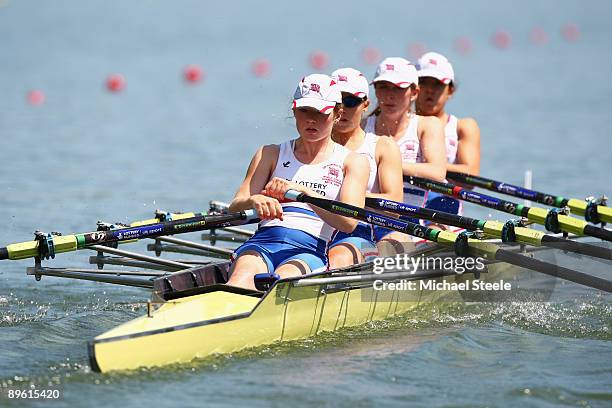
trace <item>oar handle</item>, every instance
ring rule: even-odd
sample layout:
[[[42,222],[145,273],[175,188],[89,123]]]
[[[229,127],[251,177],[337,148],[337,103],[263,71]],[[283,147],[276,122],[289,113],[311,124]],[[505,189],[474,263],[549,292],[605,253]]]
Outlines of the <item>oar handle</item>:
[[[292,201],[299,201],[299,199],[298,199],[303,193],[300,192],[296,190],[288,190],[285,194],[285,199]]]

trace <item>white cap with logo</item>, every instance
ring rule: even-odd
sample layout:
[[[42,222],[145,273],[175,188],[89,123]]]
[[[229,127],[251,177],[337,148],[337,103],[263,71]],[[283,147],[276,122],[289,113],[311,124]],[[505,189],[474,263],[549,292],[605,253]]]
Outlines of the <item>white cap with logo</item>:
[[[454,71],[452,65],[445,56],[435,52],[428,52],[421,56],[418,61],[418,73],[419,77],[432,77],[437,79],[443,83],[448,84],[454,80]]]
[[[387,81],[392,83],[401,88],[408,88],[412,84],[418,85],[418,75],[415,66],[405,59],[400,57],[387,57],[379,65],[372,83],[383,81]]]
[[[338,84],[341,92],[345,92],[361,98],[368,97],[369,91],[369,85],[367,80],[361,72],[352,68],[341,68],[336,70],[331,74],[331,78]]]
[[[314,107],[322,113],[331,113],[337,104],[342,102],[340,88],[330,76],[322,74],[312,74],[303,78],[299,83],[293,97],[293,107]]]

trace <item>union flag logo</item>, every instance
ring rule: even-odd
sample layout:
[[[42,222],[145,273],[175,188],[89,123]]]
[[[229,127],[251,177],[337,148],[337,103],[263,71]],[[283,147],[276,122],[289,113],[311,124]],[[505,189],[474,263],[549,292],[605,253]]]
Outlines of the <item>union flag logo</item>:
[[[329,167],[328,170],[328,175],[337,178],[339,178],[339,170],[335,167]]]

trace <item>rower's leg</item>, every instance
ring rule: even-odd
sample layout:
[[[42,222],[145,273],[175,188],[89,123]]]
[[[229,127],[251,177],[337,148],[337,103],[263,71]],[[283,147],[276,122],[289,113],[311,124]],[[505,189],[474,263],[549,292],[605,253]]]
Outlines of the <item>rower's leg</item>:
[[[288,256],[285,260],[282,261],[275,271],[281,278],[300,276],[313,272],[318,272],[326,269],[326,258],[312,253],[301,253]]]
[[[415,248],[414,242],[409,235],[398,232],[393,232],[384,236],[377,244],[379,251],[379,256],[384,257],[388,257],[393,256],[397,254],[402,254],[407,252]]]
[[[284,263],[277,268],[275,272],[279,275],[281,279],[286,278],[304,275],[311,272],[310,267],[303,261],[298,259],[294,259]]]
[[[343,242],[334,246],[330,249],[328,254],[329,262],[329,268],[334,269],[353,265],[359,263],[363,262],[363,256],[360,250],[354,245],[350,243]]]
[[[254,283],[254,276],[259,273],[264,273],[268,272],[268,265],[259,253],[255,251],[249,251],[247,250],[240,254],[240,255],[232,264],[230,271],[230,277],[227,283],[228,285],[241,287],[254,290],[256,289]]]

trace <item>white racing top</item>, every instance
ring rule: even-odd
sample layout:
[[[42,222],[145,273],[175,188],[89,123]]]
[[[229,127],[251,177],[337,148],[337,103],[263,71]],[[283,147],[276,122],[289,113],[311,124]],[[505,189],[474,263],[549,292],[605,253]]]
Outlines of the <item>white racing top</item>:
[[[420,163],[424,161],[418,136],[418,116],[411,112],[410,122],[404,134],[400,139],[396,141],[399,147],[403,163]],[[412,205],[422,207],[426,201],[427,195],[427,191],[414,186],[405,182],[404,185],[404,193],[403,202]],[[366,121],[365,132],[375,133],[376,116],[369,116]]]
[[[458,146],[458,132],[457,134],[458,118],[450,113],[446,124],[444,129],[445,133],[446,148],[447,156],[447,160],[449,164],[455,164]]]
[[[334,142],[334,150],[328,160],[317,164],[303,164],[294,156],[294,140],[281,143],[277,163],[271,177],[278,177],[304,185],[328,199],[337,200],[344,177],[344,162],[350,150]],[[331,239],[333,228],[324,222],[312,209],[309,204],[296,202],[281,203],[283,210],[283,220],[265,220],[260,222],[259,227],[279,226],[303,231],[327,242]]]
[[[360,147],[354,151],[363,155],[367,158],[370,166],[370,170],[368,182],[367,187],[367,192],[376,193],[380,193],[380,189],[379,185],[377,172],[378,168],[376,161],[376,148],[379,137],[373,133],[366,133],[364,141]]]

